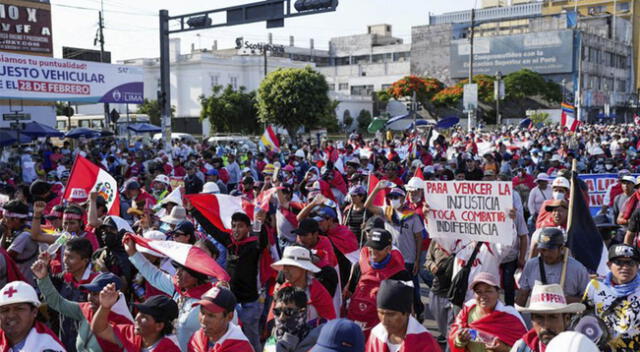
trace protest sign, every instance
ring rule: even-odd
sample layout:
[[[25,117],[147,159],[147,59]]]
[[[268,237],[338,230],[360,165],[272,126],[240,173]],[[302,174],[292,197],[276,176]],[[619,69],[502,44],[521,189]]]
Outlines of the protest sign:
[[[0,98],[58,101],[67,101],[93,103],[101,102],[116,103],[143,103],[143,72],[141,67],[126,66],[74,60],[58,59],[36,56],[0,53]]]
[[[431,210],[426,214],[427,224],[427,231],[432,238],[453,238],[465,240],[490,242],[508,245],[512,244],[514,233],[514,222],[508,215],[509,209],[513,208],[512,191],[512,182],[454,181],[425,181],[425,198]]]
[[[616,183],[618,179],[618,175],[613,173],[606,173],[602,174],[581,174],[577,176],[586,183],[589,195],[589,207],[592,216],[595,216],[600,210],[604,202],[606,194],[610,186]],[[638,176],[638,174],[633,174],[634,178]],[[613,199],[609,200],[613,202]]]

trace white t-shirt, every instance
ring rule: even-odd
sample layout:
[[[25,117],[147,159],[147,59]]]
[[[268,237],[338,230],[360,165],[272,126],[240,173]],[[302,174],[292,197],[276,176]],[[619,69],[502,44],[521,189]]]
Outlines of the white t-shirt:
[[[401,344],[393,344],[389,342],[387,342],[387,345],[389,349],[389,352],[396,352],[400,350]]]

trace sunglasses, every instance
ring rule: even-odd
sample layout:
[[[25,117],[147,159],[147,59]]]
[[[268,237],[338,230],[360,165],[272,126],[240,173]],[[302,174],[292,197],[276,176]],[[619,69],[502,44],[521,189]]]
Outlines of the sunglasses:
[[[639,264],[635,261],[633,260],[629,260],[617,258],[612,260],[613,261],[611,262],[620,267],[624,266],[633,267],[638,265]]]
[[[274,308],[273,311],[275,316],[279,316],[283,314],[286,316],[290,317],[297,313],[297,311],[300,309],[288,307],[286,308]]]

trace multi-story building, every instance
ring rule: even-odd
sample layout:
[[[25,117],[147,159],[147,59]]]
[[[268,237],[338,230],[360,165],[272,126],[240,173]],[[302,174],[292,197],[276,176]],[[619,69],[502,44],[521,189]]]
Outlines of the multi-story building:
[[[500,7],[501,1],[484,1],[486,7],[475,10],[473,74],[495,75],[499,71],[504,74],[527,68],[542,74],[545,78],[562,84],[569,100],[575,95],[583,118],[594,118],[598,116],[621,114],[630,103],[634,94],[633,69],[632,24],[627,20],[608,14],[593,14],[589,16],[577,16],[575,12],[567,11],[552,15],[544,15],[544,3],[520,1],[510,6]],[[468,77],[470,48],[468,36],[470,32],[472,12],[469,10],[430,16],[429,25],[413,27],[412,32],[411,72],[418,75],[432,76],[450,84],[458,80]]]

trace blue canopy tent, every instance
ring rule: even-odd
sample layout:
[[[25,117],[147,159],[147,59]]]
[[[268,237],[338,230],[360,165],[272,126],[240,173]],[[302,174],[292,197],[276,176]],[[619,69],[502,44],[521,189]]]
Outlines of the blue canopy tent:
[[[128,126],[127,129],[128,129],[136,133],[158,133],[162,132],[162,128],[158,126],[148,123],[136,123]]]
[[[451,117],[447,117],[438,121],[435,127],[438,129],[447,129],[452,127],[458,124],[460,120],[458,117],[452,116]]]
[[[52,127],[38,123],[38,122],[33,121],[26,124],[24,128],[19,133],[24,134],[33,138],[42,137],[60,137],[64,136],[64,133]]]
[[[83,127],[79,127],[71,130],[66,133],[65,136],[67,138],[78,138],[82,137],[89,138],[99,137],[101,135],[100,132],[89,128]]]
[[[18,131],[12,130],[0,130],[0,145],[2,147],[11,145],[19,141],[20,144],[32,142],[32,138],[27,135],[20,133],[18,135]]]

